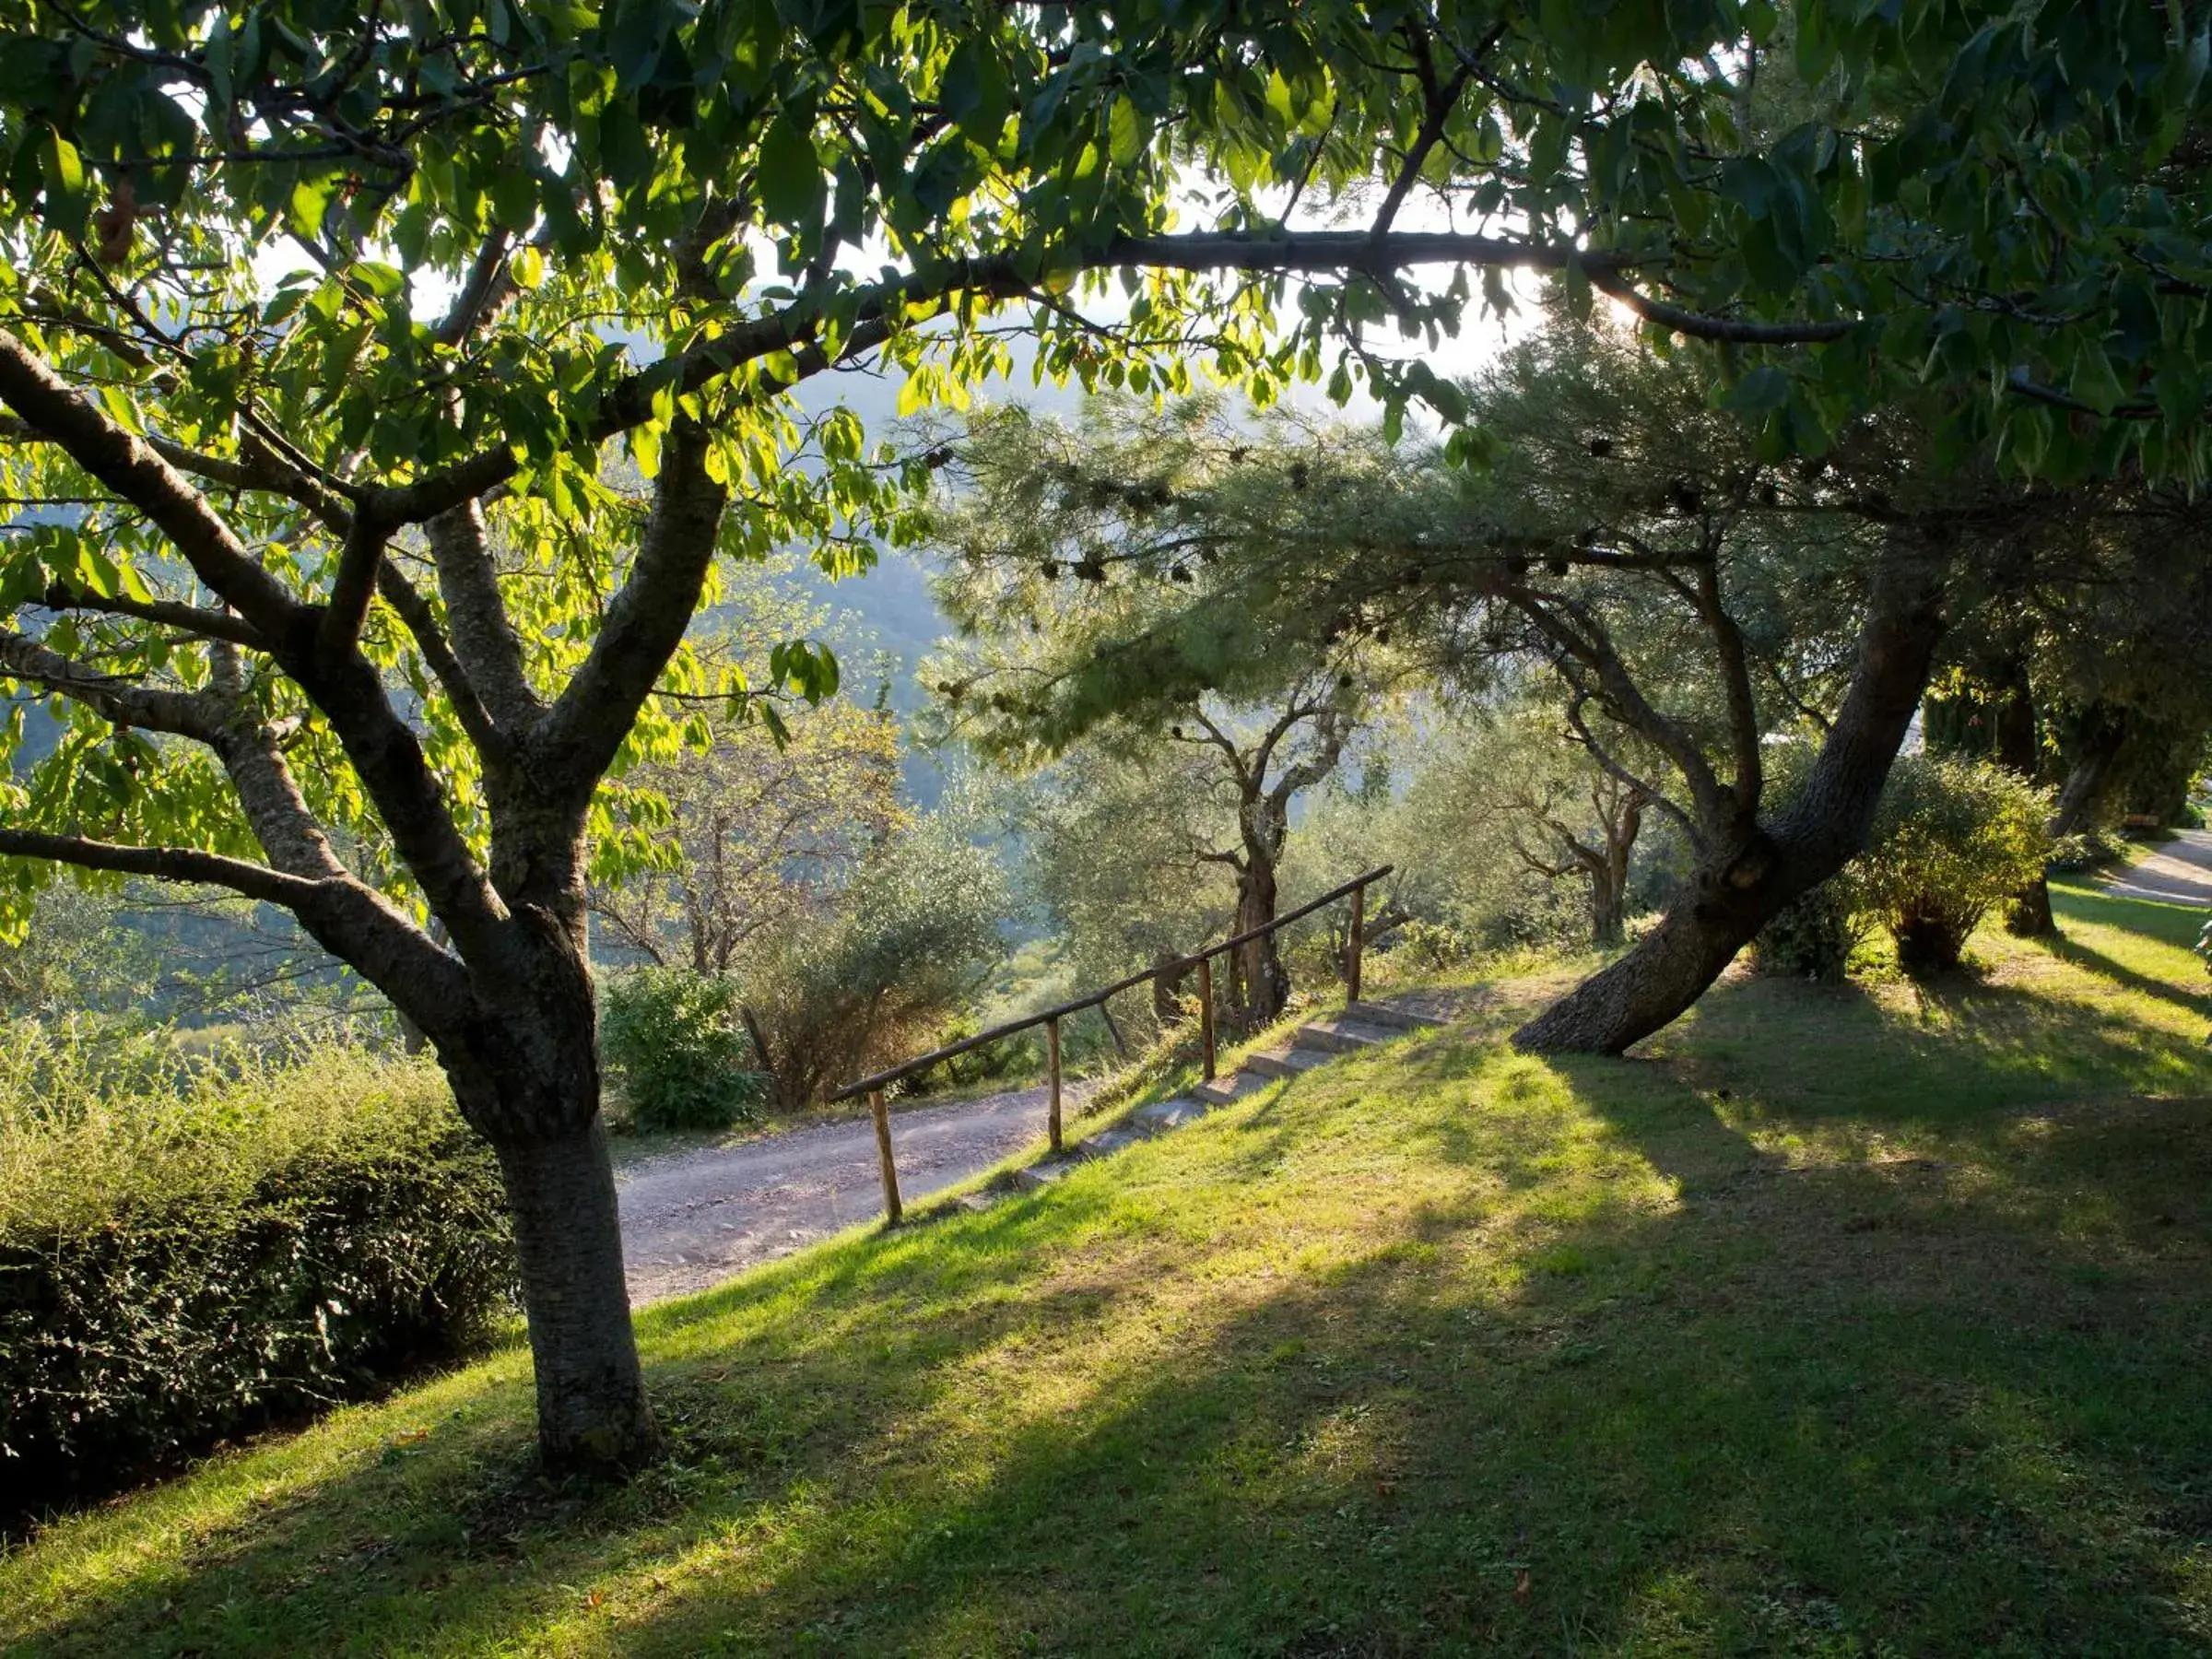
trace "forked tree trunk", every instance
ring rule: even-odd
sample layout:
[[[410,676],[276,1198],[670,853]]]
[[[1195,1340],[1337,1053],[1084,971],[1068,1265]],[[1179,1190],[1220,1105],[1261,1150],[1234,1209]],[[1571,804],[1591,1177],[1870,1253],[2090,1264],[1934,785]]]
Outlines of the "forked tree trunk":
[[[2061,787],[2047,830],[2053,841],[2076,834],[2087,823],[2110,787],[2115,764],[2127,738],[2130,724],[2124,712],[2094,707],[2082,717],[2073,765]],[[2053,936],[2058,932],[2051,906],[2047,870],[2013,900],[2006,917],[2007,930],[2022,937]]]
[[[595,1111],[583,1129],[544,1139],[509,1139],[495,1144],[512,1211],[536,1384],[539,1445],[553,1469],[613,1470],[630,1465],[653,1448],[657,1435],[644,1391],[626,1288],[616,1190],[602,1120]]]
[[[1277,935],[1270,933],[1238,948],[1235,953],[1242,1020],[1250,1027],[1265,1026],[1278,1017],[1288,1000],[1289,984],[1277,945]],[[1267,924],[1275,919],[1277,904],[1277,873],[1273,861],[1253,858],[1239,875],[1237,912],[1232,933],[1241,934]]]
[[[1588,979],[1515,1032],[1512,1041],[1523,1052],[1618,1053],[1685,1013],[1767,922],[1787,902],[1833,875],[1863,846],[1884,783],[1925,685],[1942,628],[1939,587],[1925,579],[1888,573],[1877,582],[1859,641],[1859,659],[1848,694],[1816,760],[1804,793],[1771,827],[1753,823],[1724,840],[1726,825],[1702,826],[1712,847],[1658,926],[1623,958]]]
[[[1640,833],[1643,809],[1641,798],[1631,794],[1620,803],[1617,813],[1601,813],[1602,845],[1586,864],[1591,884],[1592,938],[1594,945],[1603,948],[1619,945],[1624,935],[1630,868],[1634,846]]]
[[[1591,938],[1594,947],[1608,947],[1619,944],[1623,938],[1625,901],[1621,884],[1617,884],[1610,872],[1593,868],[1590,873]]]

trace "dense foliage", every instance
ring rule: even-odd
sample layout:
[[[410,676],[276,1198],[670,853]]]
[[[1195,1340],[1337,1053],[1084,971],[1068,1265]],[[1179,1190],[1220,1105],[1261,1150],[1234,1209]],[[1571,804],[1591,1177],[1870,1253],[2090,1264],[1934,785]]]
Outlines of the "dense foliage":
[[[1867,930],[1849,872],[1832,877],[1783,907],[1759,932],[1754,942],[1754,959],[1760,971],[1830,984],[1841,983],[1847,977],[1853,953]]]
[[[961,838],[947,821],[933,818],[881,845],[859,864],[847,882],[772,932],[741,971],[742,1012],[776,1103],[788,1109],[811,1104],[847,1082],[907,1057],[971,1001],[1000,945],[998,929],[1009,899],[995,856]]]
[[[2051,796],[2000,766],[1951,757],[1922,755],[1900,758],[1885,790],[1871,844],[1850,875],[1863,908],[1879,919],[1895,941],[1900,966],[1912,973],[1940,971],[1957,967],[1968,937],[1990,910],[2041,876],[2050,849]]]
[[[605,982],[601,1005],[600,1042],[620,1103],[631,1126],[641,1131],[727,1128],[753,1114],[765,1095],[765,1082],[737,1015],[737,986],[720,976],[664,968],[641,968],[613,976]]]
[[[0,1111],[0,1444],[10,1511],[109,1488],[135,1470],[195,1451],[218,1439],[378,1390],[409,1367],[465,1347],[509,1308],[514,1272],[497,1164],[464,1126],[435,1069],[340,1049],[310,1050],[294,1062],[179,1070],[176,1057],[148,1039],[119,1059],[21,1025],[9,1030]]]

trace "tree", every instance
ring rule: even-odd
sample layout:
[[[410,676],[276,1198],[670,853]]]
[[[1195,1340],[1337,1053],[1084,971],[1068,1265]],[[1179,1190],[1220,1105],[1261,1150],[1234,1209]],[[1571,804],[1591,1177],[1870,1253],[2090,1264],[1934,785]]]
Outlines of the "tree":
[[[1516,664],[1542,665],[1564,691],[1566,725],[1596,765],[1675,823],[1692,851],[1685,889],[1635,947],[1518,1031],[1524,1047],[1617,1052],[1679,1015],[1782,905],[1830,877],[1862,845],[1885,778],[1933,667],[1948,602],[2009,579],[2030,551],[2072,534],[2071,498],[1999,479],[1985,468],[1922,469],[1922,429],[1902,416],[1864,424],[1817,465],[1762,461],[1757,439],[1709,401],[1696,364],[1656,360],[1618,333],[1564,324],[1516,350],[1467,391],[1471,409],[1500,445],[1490,466],[1473,473],[1359,432],[1310,432],[1284,421],[1214,472],[1152,477],[1094,446],[1058,461],[1029,519],[1107,510],[1112,554],[1035,563],[1031,583],[1088,586],[1081,598],[1030,597],[1033,609],[1081,606],[1098,623],[1090,650],[1020,711],[1033,729],[1076,731],[1187,685],[1257,686],[1361,647],[1392,650],[1465,682]],[[1766,739],[1797,724],[1817,734],[1817,757],[1792,799],[1767,810]],[[1159,427],[1179,433],[1189,422],[1171,410]]]
[[[662,695],[702,690],[681,642],[723,554],[797,542],[850,567],[855,534],[897,528],[899,500],[849,414],[798,419],[791,390],[840,366],[888,362],[924,402],[1010,361],[1005,329],[1033,331],[1045,373],[1180,387],[1194,355],[1265,397],[1300,373],[1462,411],[1420,358],[1394,362],[1368,338],[1378,324],[1433,339],[1509,270],[1552,271],[1668,330],[1744,348],[1735,402],[1779,447],[1816,450],[1860,411],[1927,373],[1958,393],[1954,428],[2032,468],[2202,470],[2202,203],[2189,147],[2206,51],[2181,7],[2056,0],[2028,13],[1986,0],[1912,15],[1806,3],[1789,13],[1801,79],[1834,93],[1786,132],[1750,123],[1754,74],[1774,80],[1777,7],[1712,4],[1424,11],[1393,5],[1008,6],[971,0],[519,6],[512,0],[428,0],[405,7],[13,0],[0,15],[0,382],[7,504],[57,515],[8,527],[0,672],[68,707],[72,734],[11,801],[0,853],[225,888],[286,909],[418,1025],[501,1164],[513,1209],[547,1461],[619,1465],[654,1441],[624,1298],[584,947],[588,844],[653,809],[604,780],[681,724]],[[1136,290],[1115,318],[1084,314],[1084,274],[1117,272]],[[773,665],[803,690],[829,688],[828,661],[791,648]],[[1407,229],[1401,211],[1433,199],[1478,228]],[[622,443],[647,488],[615,488],[607,451]]]
[[[898,797],[898,733],[889,714],[835,700],[786,718],[781,740],[759,722],[715,721],[711,745],[632,769],[624,783],[665,800],[672,818],[653,853],[617,863],[614,878],[592,883],[590,907],[612,939],[663,967],[681,962],[696,974],[728,974],[739,966],[748,945],[813,906],[820,892],[841,887],[866,854],[904,823]]]
[[[1952,661],[1926,711],[1930,748],[1992,759],[2021,778],[2057,788],[2048,832],[2059,841],[2092,829],[2115,800],[2162,818],[2178,814],[2212,726],[2212,583],[2200,513],[2187,492],[2147,481],[2110,488],[2096,512],[2077,519],[2077,534],[2039,559],[2026,580],[1983,596],[1962,618],[1947,653]],[[2014,931],[2030,935],[2055,934],[2045,879],[2039,876],[2016,897],[2006,920]]]
[[[1002,943],[998,929],[1008,900],[995,855],[966,840],[958,822],[940,812],[875,844],[841,881],[812,889],[808,905],[787,913],[748,949],[737,975],[741,1016],[776,1102],[788,1110],[818,1103],[830,1090],[900,1061],[973,997]]]
[[[1481,818],[1502,828],[1517,859],[1531,872],[1547,880],[1578,879],[1586,887],[1590,943],[1602,947],[1620,945],[1626,921],[1631,859],[1646,812],[1656,800],[1627,765],[1607,766],[1576,750],[1583,746],[1543,731],[1528,731],[1497,747],[1496,752],[1518,765],[1483,781]]]
[[[1078,735],[1124,765],[1151,763],[1171,777],[1184,770],[1165,758],[1178,745],[1203,757],[1212,807],[1185,829],[1182,860],[1225,865],[1236,877],[1231,932],[1241,935],[1274,921],[1293,803],[1336,771],[1379,676],[1374,651],[1265,670],[1266,698],[1248,698],[1230,665],[1253,654],[1253,642],[1220,643],[1244,628],[1236,591],[1209,582],[1200,536],[1188,561],[1169,563],[1159,587],[1109,581],[1112,566],[1134,555],[1133,534],[1149,556],[1173,559],[1175,504],[1236,470],[1253,436],[1229,421],[1218,396],[1177,400],[1159,418],[1138,399],[1094,399],[1076,427],[1008,407],[978,417],[937,448],[953,488],[927,531],[948,557],[935,592],[962,639],[924,668],[943,703],[947,725],[987,758],[1020,771],[1060,755]],[[1230,999],[1249,1025],[1265,1025],[1282,1013],[1291,987],[1272,933],[1232,953]],[[1150,626],[1171,616],[1190,623],[1170,630]]]

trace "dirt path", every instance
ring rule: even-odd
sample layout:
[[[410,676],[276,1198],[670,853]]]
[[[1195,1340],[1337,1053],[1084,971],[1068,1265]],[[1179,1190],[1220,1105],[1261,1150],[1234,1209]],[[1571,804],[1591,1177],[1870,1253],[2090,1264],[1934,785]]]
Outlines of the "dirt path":
[[[2144,857],[2104,882],[2105,890],[2116,896],[2212,907],[2212,830],[2182,830]]]
[[[677,1153],[640,1162],[617,1176],[629,1297],[634,1306],[707,1288],[751,1266],[881,1214],[882,1197],[873,1124],[864,1117],[775,1135],[731,1147]],[[1044,1132],[1044,1090],[1035,1088],[961,1102],[895,1112],[891,1127],[902,1197],[909,1203],[994,1164]]]

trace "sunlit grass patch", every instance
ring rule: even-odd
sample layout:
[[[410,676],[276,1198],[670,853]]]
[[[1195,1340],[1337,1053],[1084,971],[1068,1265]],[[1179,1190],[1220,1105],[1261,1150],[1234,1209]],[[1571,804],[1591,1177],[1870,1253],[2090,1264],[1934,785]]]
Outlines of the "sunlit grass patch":
[[[0,1645],[31,1653],[2188,1653],[2212,1642],[2212,1514],[2201,1472],[2212,1432],[2212,1112],[2196,966],[2169,918],[2061,890],[2065,947],[1985,937],[1978,978],[1833,991],[1735,977],[1645,1059],[1539,1061],[1501,1041],[1537,990],[1495,986],[1459,1027],[1345,1059],[989,1212],[830,1242],[640,1321],[672,1454],[620,1492],[548,1490],[530,1475],[524,1358],[517,1351],[53,1528],[0,1562]]]

